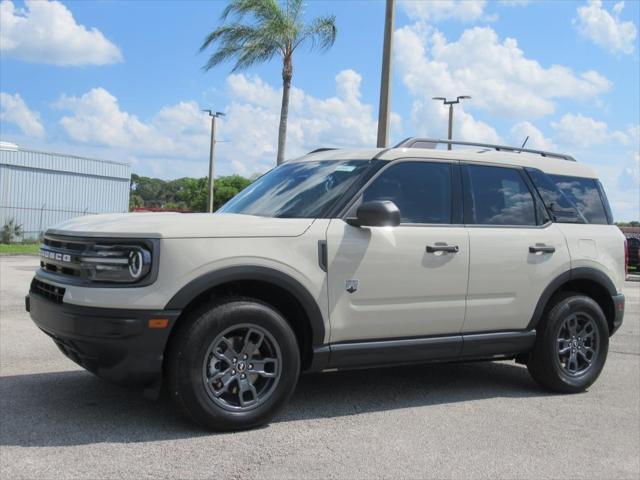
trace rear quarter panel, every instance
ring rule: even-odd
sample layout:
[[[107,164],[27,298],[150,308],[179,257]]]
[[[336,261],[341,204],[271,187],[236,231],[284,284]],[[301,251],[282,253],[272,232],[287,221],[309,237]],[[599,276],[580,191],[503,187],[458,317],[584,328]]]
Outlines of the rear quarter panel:
[[[565,224],[557,223],[558,227],[565,236],[571,258],[571,268],[586,267],[592,268],[602,271],[611,279],[620,294],[625,280],[624,247],[624,236],[618,227],[614,225],[576,224]]]

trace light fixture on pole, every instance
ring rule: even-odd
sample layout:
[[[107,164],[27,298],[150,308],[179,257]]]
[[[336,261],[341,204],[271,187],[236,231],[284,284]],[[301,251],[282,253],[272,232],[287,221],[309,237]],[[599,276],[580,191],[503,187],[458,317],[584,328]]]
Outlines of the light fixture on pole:
[[[215,112],[209,109],[203,109],[202,112],[207,112],[211,118],[211,136],[210,147],[209,166],[208,189],[208,207],[207,211],[211,213],[213,212],[214,200],[214,153],[216,140],[215,136],[216,118],[226,115],[222,112]]]
[[[449,112],[448,135],[448,140],[450,141],[452,140],[453,122],[453,105],[460,103],[461,100],[467,99],[471,99],[471,96],[464,95],[462,96],[458,96],[456,100],[448,100],[444,97],[433,97],[432,100],[439,100],[443,101],[444,105],[449,105]],[[448,142],[448,150],[452,150],[452,144]]]

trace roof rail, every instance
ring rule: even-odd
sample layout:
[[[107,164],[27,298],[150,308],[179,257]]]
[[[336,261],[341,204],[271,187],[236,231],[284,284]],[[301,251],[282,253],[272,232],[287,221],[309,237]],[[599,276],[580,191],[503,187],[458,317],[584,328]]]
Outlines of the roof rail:
[[[410,137],[397,144],[394,148],[430,148],[434,149],[440,144],[470,146],[475,146],[498,151],[504,151],[518,153],[522,152],[536,154],[545,157],[555,158],[570,161],[577,161],[572,156],[568,155],[545,151],[512,146],[506,146],[502,145],[481,143],[450,140],[435,139],[415,137]]]
[[[318,148],[307,153],[307,155],[309,155],[315,153],[322,152],[326,151],[337,150],[337,148],[329,147],[321,147],[323,148]]]

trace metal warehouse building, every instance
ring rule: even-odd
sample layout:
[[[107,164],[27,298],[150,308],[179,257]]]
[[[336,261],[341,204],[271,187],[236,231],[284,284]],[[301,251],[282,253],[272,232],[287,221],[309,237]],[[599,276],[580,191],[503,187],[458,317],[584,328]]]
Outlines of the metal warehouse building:
[[[131,170],[129,164],[80,157],[76,156],[22,149],[12,144],[0,143],[0,228],[11,219],[23,227],[24,239],[36,239],[50,226],[73,217],[88,214],[123,212],[128,212]]]

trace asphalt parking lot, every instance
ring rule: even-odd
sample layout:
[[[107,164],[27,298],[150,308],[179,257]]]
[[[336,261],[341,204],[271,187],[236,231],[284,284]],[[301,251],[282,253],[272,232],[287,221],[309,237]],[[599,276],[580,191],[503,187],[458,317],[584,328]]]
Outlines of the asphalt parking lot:
[[[102,382],[64,357],[49,339],[34,326],[24,310],[24,297],[38,260],[33,256],[0,257],[0,475],[3,479],[88,478],[366,478],[640,478],[640,283],[626,283],[627,311],[622,329],[612,339],[608,361],[598,382],[584,394],[565,396],[551,394],[536,386],[524,367],[511,362],[472,363],[333,373],[303,376],[290,405],[269,426],[254,431],[226,434],[202,432],[176,415],[169,401],[147,402],[138,393]]]

